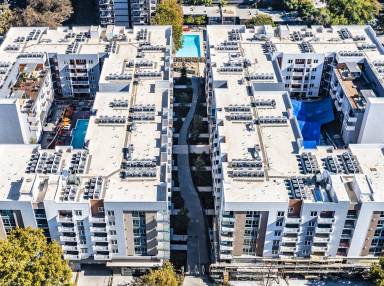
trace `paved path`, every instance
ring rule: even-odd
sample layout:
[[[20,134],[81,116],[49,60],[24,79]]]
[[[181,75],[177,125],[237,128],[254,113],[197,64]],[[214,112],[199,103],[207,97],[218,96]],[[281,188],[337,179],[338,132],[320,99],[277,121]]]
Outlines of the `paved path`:
[[[209,256],[205,223],[204,222],[204,215],[197,191],[194,186],[189,165],[189,158],[188,154],[178,154],[177,157],[179,182],[181,195],[189,212],[190,221],[188,229],[187,256],[187,263],[188,267],[185,271],[194,274],[203,274],[202,272],[207,273],[207,265],[209,261]],[[200,89],[200,83],[198,78],[193,78],[192,81],[193,92],[192,105],[184,121],[179,134],[178,143],[180,145],[187,145],[188,130],[194,115]]]

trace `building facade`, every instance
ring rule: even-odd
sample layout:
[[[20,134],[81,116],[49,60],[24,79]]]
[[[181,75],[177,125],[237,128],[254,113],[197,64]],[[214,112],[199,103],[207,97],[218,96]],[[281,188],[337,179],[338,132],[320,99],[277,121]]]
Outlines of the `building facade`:
[[[207,61],[206,78],[207,108],[209,120],[213,184],[216,217],[213,253],[217,260],[211,267],[213,277],[220,280],[233,279],[253,279],[262,275],[280,276],[279,271],[289,274],[306,274],[336,273],[362,267],[360,259],[375,259],[381,251],[381,222],[383,203],[381,182],[384,163],[382,132],[366,134],[371,131],[367,125],[377,126],[367,120],[380,117],[382,112],[376,113],[383,101],[382,80],[372,61],[376,61],[384,55],[370,27],[363,26],[322,28],[288,27],[257,27],[248,30],[243,26],[207,26]],[[356,109],[334,109],[338,116],[349,115],[346,120],[356,117],[356,134],[345,137],[346,143],[357,143],[344,148],[320,145],[310,149],[304,149],[303,138],[290,98],[320,98],[329,95],[335,104],[343,100],[343,105],[364,104],[361,117]],[[359,79],[371,83],[371,90],[357,83]],[[369,109],[365,106],[364,97],[376,107]],[[341,124],[341,131],[347,134],[349,124]],[[362,52],[363,45],[371,45],[368,51]],[[323,89],[329,85],[330,93],[324,93]],[[346,38],[345,31],[351,35]]]
[[[2,175],[0,209],[1,216],[0,231],[2,238],[16,226],[25,227],[29,226],[42,228],[48,237],[59,242],[62,246],[65,258],[73,262],[89,261],[102,263],[125,274],[138,270],[160,265],[165,259],[169,259],[170,243],[171,167],[172,143],[172,32],[170,27],[160,26],[135,28],[131,30],[121,26],[113,26],[113,30],[96,27],[83,27],[83,33],[91,34],[79,43],[78,53],[56,54],[57,62],[53,69],[60,75],[60,86],[64,93],[84,89],[81,93],[92,93],[92,83],[96,82],[95,90],[103,90],[96,93],[83,149],[74,149],[68,145],[44,150],[37,144],[0,145],[0,155],[6,164],[1,167]],[[42,43],[42,47],[34,47],[40,49],[46,64],[51,54],[50,49],[67,50],[72,43],[59,40],[50,47],[41,37],[36,44]],[[44,37],[50,35],[60,39],[73,32],[64,27],[53,31],[41,27]],[[25,47],[16,57],[20,59],[33,54]],[[24,28],[13,28],[7,35],[14,35]],[[33,65],[35,70],[26,65],[23,71],[29,70],[33,72],[42,65]],[[9,45],[9,38],[3,42],[3,49]],[[85,81],[90,82],[90,88],[83,87]],[[49,89],[53,93],[54,88],[52,84]],[[100,60],[101,54],[104,58],[101,65]],[[48,65],[47,74],[52,70]],[[44,86],[50,86],[42,80]],[[22,78],[29,79],[28,74]]]

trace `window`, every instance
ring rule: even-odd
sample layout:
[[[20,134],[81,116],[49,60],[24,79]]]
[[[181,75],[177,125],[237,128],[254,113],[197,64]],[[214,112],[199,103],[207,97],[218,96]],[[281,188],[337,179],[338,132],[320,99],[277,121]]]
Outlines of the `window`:
[[[288,208],[288,213],[293,213],[294,209],[295,208],[292,207]]]
[[[289,62],[287,63],[293,63],[293,60],[291,59],[287,61]]]
[[[281,236],[281,231],[275,231],[274,234],[274,236]]]
[[[308,236],[312,236],[313,234],[313,232],[311,231],[307,231],[306,234]]]
[[[311,245],[311,241],[307,240],[305,240],[304,243],[304,245]]]
[[[104,213],[104,207],[98,207],[98,212]]]
[[[87,248],[81,248],[81,253],[87,253],[88,252]]]
[[[287,68],[287,72],[291,72],[292,70],[292,68]]]
[[[315,222],[314,221],[310,221],[308,225],[311,227],[315,226]]]
[[[286,76],[286,80],[290,80],[291,77],[290,76]]]
[[[281,220],[276,221],[276,226],[281,227],[283,223],[283,220],[279,219]]]
[[[115,221],[110,221],[107,223],[111,226],[115,226]]]
[[[109,233],[111,235],[116,235],[117,234],[116,230],[110,230]]]
[[[88,62],[89,64],[93,64],[93,60],[89,60]]]
[[[82,215],[82,211],[80,210],[75,210],[75,215],[77,216],[81,216]]]
[[[284,211],[278,211],[277,214],[278,217],[284,217]]]
[[[311,59],[307,59],[307,64],[311,64],[312,60]]]
[[[316,217],[317,215],[317,211],[311,211],[310,216],[312,217]]]
[[[278,246],[280,244],[280,240],[273,240],[273,246]]]
[[[313,72],[317,71],[317,68],[313,68],[312,71]]]
[[[111,244],[113,245],[117,245],[117,240],[113,240],[115,239],[111,240]]]
[[[114,216],[114,211],[112,210],[108,210],[107,213],[108,216]]]
[[[311,80],[314,80],[316,77],[317,76],[311,76]]]
[[[116,253],[114,254],[118,253],[118,249],[112,249],[112,253]]]
[[[289,84],[285,84],[285,88],[289,88],[290,85]]]

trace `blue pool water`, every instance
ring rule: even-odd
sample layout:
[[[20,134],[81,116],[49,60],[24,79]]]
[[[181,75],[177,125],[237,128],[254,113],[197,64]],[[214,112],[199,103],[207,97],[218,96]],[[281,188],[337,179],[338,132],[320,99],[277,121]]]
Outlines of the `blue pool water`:
[[[182,48],[177,51],[176,56],[177,57],[201,57],[200,44],[200,36],[198,35],[183,35],[182,46]]]
[[[79,119],[81,120],[77,120],[75,128],[72,132],[72,139],[71,143],[72,147],[76,149],[80,149],[84,147],[84,142],[87,129],[89,121],[88,119]]]
[[[307,102],[300,101],[292,99],[291,101],[293,106],[294,114],[296,116],[303,138],[304,142],[304,148],[315,148],[320,144],[321,134],[321,126],[334,120],[334,116],[332,107],[332,103],[329,97],[319,101]]]

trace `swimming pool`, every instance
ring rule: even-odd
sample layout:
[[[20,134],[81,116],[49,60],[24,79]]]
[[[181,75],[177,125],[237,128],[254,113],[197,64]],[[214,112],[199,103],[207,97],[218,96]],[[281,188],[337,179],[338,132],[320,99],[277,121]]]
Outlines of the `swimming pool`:
[[[188,35],[183,35],[182,40],[182,48],[180,49],[176,52],[176,57],[201,57],[200,44],[200,35],[196,34],[186,34]]]
[[[84,147],[84,142],[87,129],[89,121],[88,119],[79,119],[81,120],[77,120],[75,128],[72,132],[72,137],[71,146],[76,149],[80,149]]]

